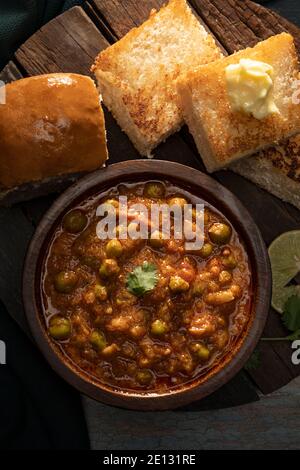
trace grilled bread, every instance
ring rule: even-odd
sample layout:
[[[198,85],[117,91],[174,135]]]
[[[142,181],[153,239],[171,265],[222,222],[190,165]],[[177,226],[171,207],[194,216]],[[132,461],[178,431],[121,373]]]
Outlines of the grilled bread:
[[[92,69],[96,76],[100,92],[103,98],[104,103],[112,113],[121,127],[127,134],[141,155],[149,156],[154,148],[182,126],[183,118],[178,106],[178,96],[175,80],[183,73],[187,72],[195,67],[219,59],[222,55],[213,39],[195,17],[185,0],[172,0],[158,12],[153,11],[147,21],[139,27],[133,29],[122,39],[99,54]]]
[[[232,170],[250,180],[281,199],[294,205],[300,210],[300,134],[297,135],[283,141],[276,146],[262,151],[252,157],[235,162],[231,166]]]
[[[221,168],[228,167],[230,163],[243,157],[251,155],[300,131],[300,104],[294,104],[293,98],[295,90],[294,85],[299,78],[299,66],[293,38],[290,34],[282,33],[257,44],[255,47],[246,49],[210,64],[199,67],[194,71],[188,72],[185,77],[178,80],[178,86],[183,114],[196,143],[200,154],[208,171],[212,172]],[[273,98],[279,112],[269,115],[263,119],[257,119],[251,115],[232,109],[228,95],[225,72],[227,65],[239,63],[240,59],[250,59],[266,63],[273,67]]]

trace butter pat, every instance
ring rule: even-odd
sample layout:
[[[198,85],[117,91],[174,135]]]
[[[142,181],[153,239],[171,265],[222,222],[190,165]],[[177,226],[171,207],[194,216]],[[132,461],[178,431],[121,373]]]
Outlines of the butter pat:
[[[265,119],[269,114],[278,113],[279,111],[273,99],[272,93],[273,87],[273,67],[266,63],[249,59],[242,59],[236,64],[231,64],[227,66],[225,70],[228,94],[231,106],[234,111],[241,111],[252,115],[257,119]]]

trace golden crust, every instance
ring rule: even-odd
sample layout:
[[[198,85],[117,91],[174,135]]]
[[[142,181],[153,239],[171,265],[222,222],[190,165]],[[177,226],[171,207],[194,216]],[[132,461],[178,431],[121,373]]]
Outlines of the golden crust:
[[[22,79],[6,86],[6,104],[0,105],[0,144],[1,148],[0,169],[0,185],[6,188],[12,188],[28,182],[41,181],[53,176],[94,170],[101,167],[107,158],[107,153],[103,110],[99,104],[99,97],[94,82],[88,77],[75,74],[51,74]]]
[[[212,38],[200,24],[188,6],[185,0],[172,0],[158,12],[152,12],[149,19],[139,27],[133,29],[122,39],[99,54],[92,69],[97,78],[99,89],[105,103],[142,154],[147,154],[160,142],[182,125],[183,119],[178,106],[178,95],[175,83],[178,77],[194,67],[220,58],[222,54]],[[126,121],[120,114],[126,110],[127,116]]]
[[[184,78],[180,80],[178,86],[182,101],[183,112],[188,124],[192,127],[195,135],[195,125],[198,130],[198,134],[195,138],[206,167],[210,171],[225,167],[231,162],[245,156],[252,154],[300,131],[300,106],[292,103],[292,97],[294,92],[293,85],[299,77],[299,67],[297,55],[292,36],[286,33],[282,33],[257,44],[255,47],[244,50],[210,64],[200,67],[195,71],[187,73]],[[274,69],[274,83],[273,94],[275,102],[281,114],[273,114],[262,120],[258,120],[253,117],[240,112],[232,111],[228,97],[226,86],[225,71],[227,66],[238,62],[242,58],[249,58],[271,64]],[[191,113],[193,117],[194,123],[191,122]]]

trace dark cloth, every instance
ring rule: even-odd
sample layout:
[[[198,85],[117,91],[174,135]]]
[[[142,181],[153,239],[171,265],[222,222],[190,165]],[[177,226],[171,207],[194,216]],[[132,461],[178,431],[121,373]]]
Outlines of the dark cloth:
[[[19,328],[11,318],[2,304],[0,302],[0,340],[6,343],[6,365],[0,364],[0,449],[31,449],[35,450],[40,449],[89,449],[89,439],[79,393],[72,388],[55,374],[34,345]]]
[[[0,0],[0,71],[12,56],[16,49],[40,27],[47,22],[59,14],[71,7],[83,4],[85,0]]]

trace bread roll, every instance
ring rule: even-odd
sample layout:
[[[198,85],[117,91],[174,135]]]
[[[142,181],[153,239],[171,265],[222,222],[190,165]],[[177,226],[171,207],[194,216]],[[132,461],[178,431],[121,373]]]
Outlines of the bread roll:
[[[100,168],[107,159],[107,154],[104,116],[99,100],[99,96],[93,80],[89,77],[75,74],[65,74],[59,73],[26,78],[6,85],[6,103],[0,105],[0,198],[3,202],[27,199],[38,194],[42,194],[62,185],[64,181],[71,179],[76,175]]]

